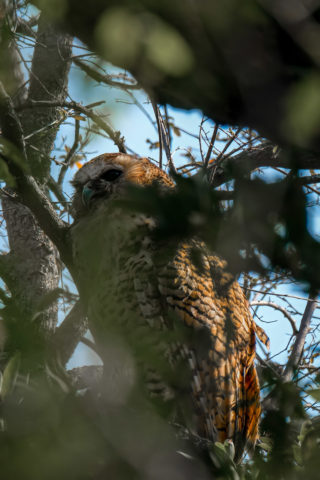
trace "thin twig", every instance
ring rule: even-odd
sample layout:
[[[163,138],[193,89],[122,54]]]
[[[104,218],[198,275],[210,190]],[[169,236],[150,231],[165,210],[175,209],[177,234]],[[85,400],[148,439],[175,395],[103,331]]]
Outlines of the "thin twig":
[[[160,145],[162,145],[166,155],[169,166],[169,168],[172,172],[176,173],[176,169],[173,162],[170,149],[170,145],[167,131],[166,130],[165,123],[163,119],[159,108],[158,105],[153,102],[152,103],[155,113],[159,130],[159,137],[161,141]],[[160,161],[159,164],[160,166]]]
[[[125,90],[140,90],[141,86],[137,83],[133,84],[127,84],[120,82],[114,81],[110,75],[106,74],[100,74],[97,70],[90,67],[85,63],[80,60],[76,57],[72,57],[73,62],[83,71],[89,76],[99,83],[104,83],[112,87],[119,88]]]
[[[293,330],[294,335],[297,335],[298,331],[297,326],[296,328],[296,323],[293,317],[289,314],[285,308],[275,303],[267,301],[253,301],[249,303],[252,306],[268,306],[280,311],[289,321]]]
[[[53,193],[61,204],[64,205],[65,208],[68,212],[69,208],[69,205],[68,205],[70,202],[66,200],[66,199],[60,185],[56,182],[52,176],[51,175],[48,181],[48,186],[49,188]],[[53,204],[56,202],[52,202]]]
[[[293,298],[306,301],[310,303],[318,303],[318,300],[310,297],[307,299],[307,298],[295,295],[287,294],[274,293],[268,292],[268,295],[272,295],[273,296]],[[266,292],[260,290],[249,288],[247,288],[247,290],[258,293],[263,294]]]
[[[21,108],[31,108],[34,106],[41,107],[55,107],[68,108],[81,113],[85,115],[93,121],[99,127],[108,134],[109,138],[113,140],[114,144],[118,147],[120,153],[126,153],[126,149],[124,139],[119,131],[116,131],[109,125],[98,115],[94,113],[91,109],[76,102],[72,101],[63,101],[59,102],[55,101],[35,101],[31,100],[30,102],[26,102]]]
[[[209,162],[213,147],[215,143],[217,137],[217,133],[219,128],[219,124],[217,123],[216,123],[214,128],[212,136],[207,152],[204,163],[204,167],[207,168]]]
[[[168,109],[167,105],[164,105],[165,118],[166,128],[166,132],[167,130],[169,145],[171,151],[172,145],[172,137],[171,130],[169,122],[169,118]]]
[[[75,129],[74,140],[73,144],[68,153],[65,159],[64,165],[61,168],[58,178],[58,185],[62,185],[65,175],[75,153],[79,145],[80,131],[80,120],[76,118],[75,121]]]
[[[247,173],[261,167],[273,167],[292,168],[292,161],[286,151],[280,149],[270,142],[266,141],[254,147],[250,150],[245,150],[234,156],[226,158],[221,158],[217,166],[215,161],[207,167],[210,169],[215,169],[214,179],[212,182],[213,186],[219,186],[235,177],[235,172]],[[309,170],[320,168],[319,155],[310,151],[301,149],[297,153],[295,160],[295,164],[296,168]]]
[[[259,362],[260,363],[264,366],[272,370],[276,377],[280,378],[281,376],[274,368],[271,363],[271,362],[268,361],[263,359],[258,353],[256,353],[256,357]]]
[[[161,128],[159,114],[159,110],[157,105],[152,99],[151,102],[154,112],[156,120],[157,127],[159,139],[159,168],[162,169],[162,158],[163,144],[163,140],[161,132]]]

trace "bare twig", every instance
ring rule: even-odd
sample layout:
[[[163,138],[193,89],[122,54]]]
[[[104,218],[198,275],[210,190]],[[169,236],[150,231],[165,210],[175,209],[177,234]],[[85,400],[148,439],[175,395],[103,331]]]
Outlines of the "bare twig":
[[[156,120],[158,133],[159,137],[159,168],[162,169],[162,156],[163,144],[163,140],[161,132],[160,117],[158,105],[153,101],[151,100],[152,105],[154,112]]]
[[[27,21],[20,17],[17,18],[17,23],[15,32],[19,34],[27,36],[31,36],[32,38],[36,38],[36,34],[35,33],[32,29],[33,26],[37,25],[37,24],[39,20],[39,15],[36,15],[32,17]]]
[[[215,162],[207,168],[211,170],[216,168],[213,181],[212,182],[213,186],[218,186],[232,179],[236,172],[247,173],[261,167],[273,167],[292,168],[292,163],[290,158],[286,152],[280,149],[270,142],[266,141],[250,149],[228,158],[221,157],[217,167]],[[301,169],[320,169],[320,164],[319,156],[315,153],[305,150],[298,150],[295,160],[295,167]]]
[[[280,311],[289,321],[293,330],[294,335],[297,335],[298,331],[296,325],[296,323],[294,319],[288,312],[285,308],[275,303],[267,301],[254,301],[250,302],[251,307],[252,306],[268,306]]]
[[[176,173],[176,169],[173,162],[170,149],[170,142],[167,130],[159,108],[157,104],[152,101],[152,104],[154,111],[156,117],[159,134],[160,148],[163,148],[165,152],[169,167],[172,172]],[[162,168],[162,149],[161,151],[161,155],[159,155],[159,167]]]
[[[41,106],[46,107],[55,107],[68,108],[81,113],[85,115],[93,121],[99,127],[108,134],[109,138],[113,140],[114,144],[118,147],[120,153],[126,153],[126,149],[124,139],[121,135],[119,131],[116,131],[109,125],[98,115],[93,112],[89,107],[85,106],[73,101],[70,102],[66,101],[57,102],[55,101],[52,102],[48,101],[33,101],[24,104],[22,108],[31,108],[36,105],[37,107]]]
[[[204,163],[204,156],[202,146],[202,132],[204,132],[203,125],[206,120],[204,116],[203,116],[201,120],[200,126],[199,128],[199,132],[198,139],[200,151],[202,163]]]
[[[292,298],[306,301],[310,303],[316,303],[317,305],[318,300],[314,298],[310,298],[310,296],[307,300],[305,297],[289,294],[285,293],[285,294],[276,293],[272,292],[268,292],[268,295],[277,296],[283,298],[287,298],[285,297]],[[249,288],[247,288],[247,290],[261,294],[265,294],[265,292],[260,290]]]
[[[53,193],[61,204],[68,210],[68,203],[61,188],[61,187],[55,180],[51,175],[48,181],[48,186]]]
[[[86,63],[82,61],[77,57],[73,57],[72,59],[75,64],[83,71],[89,76],[99,83],[104,83],[112,87],[119,88],[125,90],[138,90],[142,87],[137,83],[126,83],[118,82],[113,80],[111,75],[101,73],[94,69],[90,67]]]
[[[258,353],[256,353],[256,357],[260,364],[261,364],[272,371],[276,377],[280,378],[281,376],[273,366],[271,362],[263,359]]]
[[[74,155],[77,149],[79,144],[80,132],[80,120],[76,118],[75,121],[75,129],[74,140],[73,144],[68,153],[65,159],[64,165],[61,168],[58,179],[58,185],[62,185],[65,175]]]
[[[166,104],[164,105],[165,119],[166,129],[168,137],[168,140],[170,149],[171,151],[172,145],[172,137],[170,125],[169,120],[168,108]]]
[[[204,163],[204,165],[205,169],[208,165],[212,151],[214,144],[216,140],[219,127],[219,125],[220,124],[216,123],[214,128],[212,136],[207,152]]]
[[[238,128],[226,143],[224,147],[221,151],[217,156],[212,164],[212,166],[209,170],[209,174],[208,177],[211,185],[214,181],[216,174],[217,173],[220,166],[220,164],[226,151],[227,151],[229,147],[237,138],[242,129],[243,128]]]

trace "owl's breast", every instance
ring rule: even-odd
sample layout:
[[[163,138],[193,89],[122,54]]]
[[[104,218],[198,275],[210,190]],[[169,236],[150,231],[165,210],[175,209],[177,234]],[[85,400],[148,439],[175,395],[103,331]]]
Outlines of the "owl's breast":
[[[153,245],[149,235],[150,231],[155,227],[151,219],[143,215],[124,213],[120,210],[102,208],[90,215],[79,220],[72,228],[73,256],[76,269],[79,274],[78,286],[90,312],[97,319],[113,316],[117,322],[122,321],[129,314],[136,315],[138,311],[150,318],[153,313],[151,287],[149,281],[155,271],[152,258]]]

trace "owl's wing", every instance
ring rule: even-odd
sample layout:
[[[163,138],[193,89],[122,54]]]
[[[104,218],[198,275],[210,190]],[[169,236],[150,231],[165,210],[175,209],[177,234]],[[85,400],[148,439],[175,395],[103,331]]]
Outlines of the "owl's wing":
[[[187,244],[181,245],[175,256],[174,260],[158,269],[158,287],[166,304],[186,326],[204,333],[202,337],[207,339],[205,347],[197,342],[184,345],[185,356],[192,370],[192,394],[196,408],[198,434],[214,441],[224,441],[231,438],[235,446],[236,454],[235,460],[239,460],[246,449],[255,444],[258,434],[258,426],[260,414],[259,383],[254,363],[255,351],[255,326],[250,313],[248,303],[240,287],[225,270],[225,262],[218,257],[207,253],[204,243],[193,241]]]

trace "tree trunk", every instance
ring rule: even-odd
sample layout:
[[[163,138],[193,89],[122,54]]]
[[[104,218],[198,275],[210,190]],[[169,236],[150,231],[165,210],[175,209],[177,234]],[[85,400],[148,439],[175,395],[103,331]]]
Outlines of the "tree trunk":
[[[10,266],[10,288],[14,297],[19,299],[19,306],[28,317],[36,311],[40,300],[59,286],[60,268],[56,248],[51,241],[43,232],[29,209],[9,196],[4,195],[2,199],[3,214],[6,222],[10,251],[8,258]],[[35,47],[30,75],[28,92],[24,95],[19,94],[15,99],[15,104],[23,104],[25,98],[28,103],[34,101],[62,101],[66,99],[68,77],[72,47],[72,40],[70,36],[58,32],[49,24],[42,14],[39,20]],[[28,160],[28,168],[46,193],[46,185],[50,176],[50,156],[59,126],[60,114],[58,108],[44,108],[36,105],[31,108],[21,110],[20,120],[24,137],[26,141],[26,152]],[[45,333],[54,330],[57,322],[57,303],[53,302],[45,307],[44,311],[40,312],[37,321],[41,331]],[[17,61],[11,71],[17,88],[23,84],[23,77]],[[12,53],[16,48],[13,36],[7,43]],[[8,192],[14,196],[14,190],[9,188]],[[4,51],[6,46],[3,40],[2,45]]]

